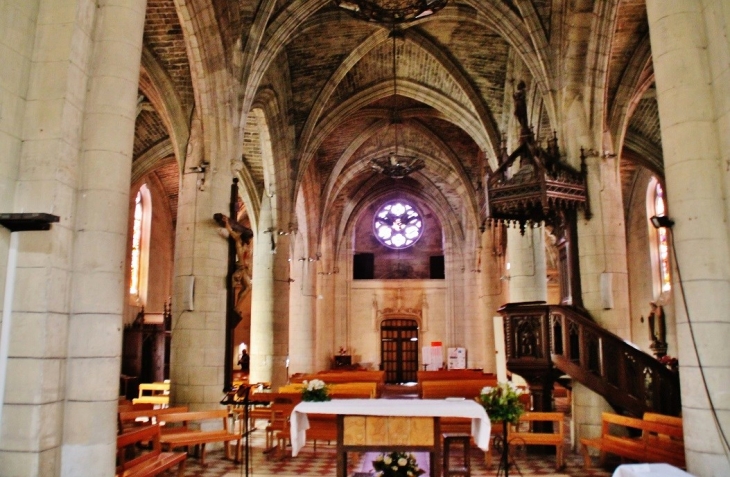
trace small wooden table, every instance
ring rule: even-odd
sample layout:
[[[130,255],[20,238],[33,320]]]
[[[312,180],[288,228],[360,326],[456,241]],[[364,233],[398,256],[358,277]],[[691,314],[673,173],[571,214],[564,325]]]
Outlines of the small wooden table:
[[[472,435],[478,447],[485,451],[488,449],[490,434],[490,421],[483,407],[472,400],[446,400],[434,399],[404,400],[382,399],[337,399],[327,402],[301,402],[292,410],[291,427],[292,455],[296,456],[306,441],[306,430],[310,426],[306,414],[337,414],[338,435],[337,446],[337,477],[347,477],[347,452],[379,451],[384,452],[400,451],[413,452],[430,452],[430,473],[432,477],[440,477],[441,461],[440,417],[460,417],[472,419]]]

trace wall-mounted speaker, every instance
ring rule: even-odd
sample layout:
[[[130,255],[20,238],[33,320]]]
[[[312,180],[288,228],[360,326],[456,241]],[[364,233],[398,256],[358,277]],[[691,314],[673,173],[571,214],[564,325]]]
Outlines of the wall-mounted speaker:
[[[194,311],[194,299],[195,277],[192,275],[182,277],[183,282],[182,291],[182,307],[184,311]]]

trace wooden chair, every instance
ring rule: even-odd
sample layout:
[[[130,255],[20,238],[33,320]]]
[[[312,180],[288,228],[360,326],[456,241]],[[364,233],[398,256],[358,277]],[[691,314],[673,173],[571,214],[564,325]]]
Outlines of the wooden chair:
[[[276,448],[275,442],[276,438],[276,434],[284,430],[288,431],[290,424],[290,417],[293,409],[301,400],[301,395],[292,393],[274,393],[278,395],[273,398],[270,408],[270,418],[265,430],[266,441],[265,454]]]

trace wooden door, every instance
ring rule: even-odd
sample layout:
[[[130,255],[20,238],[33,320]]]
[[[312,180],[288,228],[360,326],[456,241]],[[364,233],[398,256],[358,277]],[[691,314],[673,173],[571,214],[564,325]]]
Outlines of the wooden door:
[[[404,319],[389,319],[383,321],[381,325],[381,361],[385,376],[386,383],[404,383],[417,381],[419,343],[418,338],[418,326],[416,320]]]

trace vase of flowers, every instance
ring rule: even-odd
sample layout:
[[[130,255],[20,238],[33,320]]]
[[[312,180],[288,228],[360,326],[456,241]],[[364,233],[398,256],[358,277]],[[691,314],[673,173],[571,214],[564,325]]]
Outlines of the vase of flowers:
[[[328,401],[331,399],[329,396],[327,385],[321,380],[317,379],[303,382],[302,397],[303,401],[319,402]]]
[[[402,452],[391,452],[391,453],[379,455],[372,463],[373,467],[376,472],[376,476],[381,477],[417,477],[425,473],[424,469],[419,468],[418,464],[413,454]]]
[[[524,392],[511,382],[503,382],[494,387],[489,386],[482,389],[479,398],[480,402],[487,412],[491,421],[506,421],[513,424],[517,423],[521,414],[524,412],[524,408],[519,399]]]
[[[501,451],[500,468],[504,470],[505,477],[509,476],[508,470],[509,466],[509,451],[508,428],[509,424],[516,424],[519,420],[520,415],[524,412],[524,408],[519,399],[524,392],[511,382],[503,382],[494,387],[484,387],[481,391],[478,399],[487,412],[491,421],[496,422],[502,422],[503,428],[503,435],[501,441]],[[499,450],[497,442],[495,437],[495,445]]]

